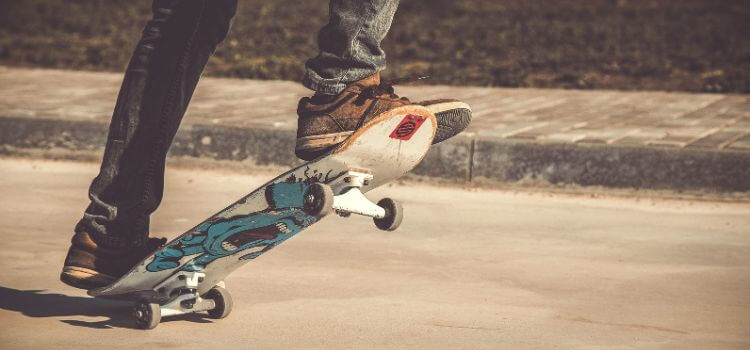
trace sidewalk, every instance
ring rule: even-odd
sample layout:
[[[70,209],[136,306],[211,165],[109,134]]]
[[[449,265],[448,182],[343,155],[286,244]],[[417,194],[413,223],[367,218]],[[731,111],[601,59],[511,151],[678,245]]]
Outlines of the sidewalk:
[[[447,97],[459,98],[469,103],[474,111],[474,121],[467,132],[434,148],[415,171],[418,175],[465,183],[490,182],[593,186],[621,188],[750,192],[750,95],[736,95],[647,92],[592,91],[435,86],[399,86],[397,92],[414,100]],[[310,93],[295,82],[204,78],[200,83],[171,151],[171,155],[243,161],[262,166],[290,166],[299,162],[293,156],[297,99]],[[69,152],[90,151],[101,152],[122,74],[78,71],[40,70],[0,67],[0,154],[22,154],[28,148]]]
[[[750,349],[750,234],[750,204],[625,198],[595,198],[500,191],[467,191],[457,188],[416,184],[384,186],[368,194],[373,198],[394,197],[404,201],[405,217],[400,230],[385,234],[364,217],[341,218],[332,215],[229,275],[225,283],[234,297],[234,312],[222,321],[199,315],[163,319],[154,331],[133,330],[132,303],[90,298],[85,291],[65,286],[57,279],[73,226],[89,202],[85,192],[98,168],[98,164],[0,159],[0,237],[4,238],[0,250],[0,342],[2,350],[55,349],[75,350],[190,349],[303,349],[307,350],[396,349],[420,350],[569,349]],[[169,170],[164,199],[151,221],[151,231],[171,238],[266,181],[271,175],[177,168]]]

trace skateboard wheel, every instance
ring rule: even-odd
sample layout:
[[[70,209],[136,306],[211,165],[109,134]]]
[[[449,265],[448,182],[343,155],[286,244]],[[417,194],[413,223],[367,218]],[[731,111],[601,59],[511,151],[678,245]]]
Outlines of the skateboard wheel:
[[[156,327],[159,323],[161,319],[161,309],[159,304],[155,303],[151,303],[147,301],[142,301],[137,304],[134,308],[133,313],[136,322],[136,326],[141,329],[152,329]]]
[[[304,211],[310,215],[322,218],[331,212],[332,208],[334,195],[330,186],[320,183],[313,183],[308,189],[304,197]]]
[[[385,216],[382,218],[373,218],[375,224],[379,229],[387,231],[392,231],[398,228],[402,222],[403,216],[403,209],[400,203],[390,198],[383,198],[376,204],[384,209],[385,209]]]
[[[205,298],[208,299],[213,300],[215,304],[214,308],[208,311],[209,316],[214,319],[221,319],[227,317],[231,311],[233,306],[233,301],[231,296],[229,292],[224,287],[216,286],[210,290],[206,293]]]

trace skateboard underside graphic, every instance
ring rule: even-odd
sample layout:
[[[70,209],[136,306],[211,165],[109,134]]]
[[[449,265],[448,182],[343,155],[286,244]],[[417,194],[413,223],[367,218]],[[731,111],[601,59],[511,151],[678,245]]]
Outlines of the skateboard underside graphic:
[[[393,230],[401,223],[402,207],[392,199],[386,198],[375,204],[364,196],[366,192],[404,175],[420,162],[430,147],[436,128],[436,119],[427,109],[417,106],[409,106],[392,110],[371,120],[329,154],[295,168],[272,180],[168,243],[111,285],[88,291],[91,296],[137,301],[134,313],[139,328],[153,328],[158,324],[161,317],[208,310],[210,317],[223,318],[231,311],[232,301],[223,281],[232,271],[267,252],[333,212],[343,216],[354,214],[372,217],[377,227],[384,230]]]

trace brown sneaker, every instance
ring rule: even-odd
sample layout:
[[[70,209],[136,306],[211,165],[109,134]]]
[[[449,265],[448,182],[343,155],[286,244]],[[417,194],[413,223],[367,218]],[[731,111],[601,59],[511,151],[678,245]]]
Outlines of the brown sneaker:
[[[369,77],[351,84],[345,90],[335,97],[328,98],[317,96],[301,99],[298,106],[298,118],[297,140],[295,154],[303,160],[311,160],[329,152],[337,145],[343,141],[362,125],[377,115],[395,108],[411,104],[408,99],[397,96],[390,86],[380,86],[380,75],[377,73]]]
[[[392,83],[381,83],[380,75],[377,73],[369,77],[351,84],[339,95],[329,98],[317,96],[301,99],[298,108],[299,115],[295,153],[298,158],[309,161],[329,152],[361,126],[374,117],[392,109],[412,104],[409,99],[395,94]],[[440,142],[454,136],[465,129],[471,121],[471,110],[467,103],[451,99],[442,99],[421,102],[416,104],[426,107],[436,115],[438,125],[433,144]],[[412,79],[397,79],[404,82]]]
[[[89,233],[79,232],[72,237],[72,244],[67,254],[60,277],[61,281],[73,287],[84,289],[89,289],[106,286],[117,280],[125,274],[140,261],[166,243],[166,238],[150,238],[144,246],[121,248],[109,248],[103,247],[94,242]]]

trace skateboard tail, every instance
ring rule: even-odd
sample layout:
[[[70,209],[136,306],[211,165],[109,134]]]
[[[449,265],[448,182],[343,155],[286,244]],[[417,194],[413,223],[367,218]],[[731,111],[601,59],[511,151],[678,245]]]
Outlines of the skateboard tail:
[[[437,122],[433,113],[425,107],[416,105],[410,105],[397,108],[382,114],[374,118],[359,129],[336,149],[331,156],[341,160],[349,169],[365,169],[376,175],[370,183],[362,189],[365,192],[382,185],[409,172],[424,159],[432,143],[437,127]],[[386,137],[369,137],[365,135],[383,135]]]

